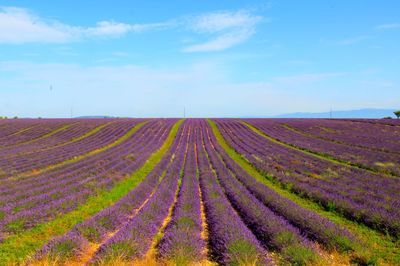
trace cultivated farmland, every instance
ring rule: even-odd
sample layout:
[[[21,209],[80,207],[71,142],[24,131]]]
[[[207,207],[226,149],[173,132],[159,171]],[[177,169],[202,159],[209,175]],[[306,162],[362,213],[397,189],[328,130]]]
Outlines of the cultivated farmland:
[[[0,265],[269,265],[400,265],[400,121],[393,120],[268,119],[24,119],[0,120]]]

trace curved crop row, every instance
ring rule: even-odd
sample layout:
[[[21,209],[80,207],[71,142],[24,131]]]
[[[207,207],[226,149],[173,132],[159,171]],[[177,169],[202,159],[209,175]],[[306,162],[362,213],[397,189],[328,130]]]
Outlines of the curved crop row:
[[[329,141],[320,138],[316,138],[305,134],[301,134],[296,130],[278,120],[258,119],[246,119],[245,121],[254,126],[270,137],[287,144],[330,158],[333,160],[364,169],[376,172],[391,174],[396,176],[400,176],[400,157],[398,153],[390,153],[374,149],[367,149],[341,143]],[[375,134],[370,134],[367,136],[373,136],[376,134],[377,139],[374,141],[381,141],[376,131]],[[391,143],[395,142],[396,137],[394,135]],[[397,145],[391,144],[392,148]],[[359,138],[358,143],[362,143]],[[350,123],[349,127],[353,127]]]
[[[399,185],[395,179],[348,167],[339,166],[303,153],[272,142],[253,132],[242,123],[226,120],[217,120],[223,136],[236,151],[241,154],[261,171],[271,174],[278,180],[293,191],[303,196],[318,202],[326,208],[340,213],[349,218],[366,224],[378,230],[387,231],[395,236],[399,234],[400,225],[398,217],[400,213],[398,208],[400,200]],[[272,158],[271,154],[277,155]]]
[[[283,124],[288,126],[292,129],[299,132],[301,134],[305,134],[316,138],[320,138],[329,141],[362,148],[391,153],[399,154],[400,144],[395,141],[400,135],[400,128],[396,129],[388,130],[385,126],[368,123],[359,123],[351,121],[330,120],[318,119],[312,120],[310,121],[306,119],[295,120],[289,120],[279,121]]]
[[[111,123],[117,122],[115,121],[104,121],[102,120],[98,121],[86,120],[74,124],[66,130],[57,133],[47,138],[42,139],[31,143],[23,144],[19,145],[15,147],[4,148],[0,150],[0,159],[8,158],[12,158],[33,153],[40,151],[50,150],[56,148],[64,146],[78,141],[90,136],[99,131]]]
[[[54,120],[50,119],[42,122],[40,126],[36,126],[32,127],[27,130],[6,138],[3,138],[0,142],[0,149],[7,148],[12,146],[14,148],[20,145],[31,143],[45,139],[49,137],[65,130],[72,126],[76,122],[66,119],[56,119]],[[20,123],[25,123],[25,119],[17,122]]]
[[[36,260],[46,259],[52,261],[56,259],[63,260],[68,260],[74,257],[81,259],[81,254],[88,253],[88,243],[94,243],[97,248],[108,239],[117,232],[134,217],[152,196],[157,189],[160,183],[163,179],[165,175],[176,155],[180,150],[184,136],[185,130],[181,128],[178,132],[175,140],[167,152],[161,160],[143,180],[140,184],[123,197],[113,205],[108,208],[104,209],[89,219],[77,225],[68,232],[62,236],[56,237],[47,243],[36,255]],[[67,245],[70,242],[70,248],[60,252],[58,247]]]
[[[303,265],[315,262],[322,259],[317,254],[316,250],[311,246],[311,243],[304,238],[299,230],[291,225],[285,218],[276,214],[267,207],[252,194],[248,191],[246,187],[237,180],[235,173],[240,173],[230,171],[231,168],[227,167],[214,145],[207,127],[203,126],[203,131],[205,147],[212,165],[218,177],[218,179],[226,194],[229,200],[247,225],[263,245],[267,248],[279,252],[285,261],[298,265]]]
[[[159,231],[173,204],[179,187],[181,170],[184,165],[185,152],[190,135],[185,133],[183,143],[180,147],[177,154],[170,166],[166,171],[165,176],[158,187],[156,191],[138,212],[119,230],[113,236],[100,246],[90,262],[96,264],[103,263],[108,263],[117,259],[120,261],[130,261],[143,258],[149,251],[153,244],[154,238]]]
[[[37,151],[34,153],[26,154],[17,157],[0,159],[0,168],[9,176],[21,176],[37,171],[48,166],[55,165],[59,163],[73,158],[89,152],[94,151],[110,144],[116,141],[127,133],[139,120],[135,121],[127,121],[119,123],[116,122],[107,126],[89,137],[73,143],[53,149],[48,149],[41,151]]]
[[[258,241],[252,233],[243,222],[228,201],[218,183],[209,163],[200,132],[196,135],[196,140],[198,155],[198,162],[200,174],[200,184],[204,201],[207,222],[208,224],[210,253],[211,259],[223,265],[271,265],[273,264],[267,253],[260,245]]]
[[[79,175],[67,173],[72,180],[64,179],[65,183],[61,187],[59,183],[51,183],[48,177],[41,180],[42,185],[35,188],[30,194],[25,191],[18,193],[9,194],[7,200],[8,204],[2,207],[1,210],[5,214],[0,223],[3,232],[14,233],[31,227],[38,223],[51,219],[57,214],[69,212],[81,204],[91,195],[97,191],[110,188],[117,181],[123,178],[134,169],[143,164],[149,154],[157,148],[157,143],[156,139],[164,132],[169,130],[170,125],[166,124],[161,127],[156,123],[152,123],[129,138],[123,143],[100,154],[105,158],[104,164],[92,169],[89,173],[82,169],[79,171]],[[122,160],[127,154],[134,155],[139,158],[133,162],[129,159]],[[158,134],[148,134],[154,127],[164,129]],[[94,162],[99,163],[98,157]],[[143,138],[136,138],[137,134]],[[29,180],[28,184],[32,184],[32,180]],[[90,168],[90,163],[85,165]],[[18,194],[25,197],[18,197]],[[59,177],[55,174],[54,178]]]
[[[130,166],[130,174],[122,179],[116,181],[110,190],[102,190],[96,191],[96,194],[90,196],[86,202],[74,210],[56,218],[48,223],[40,224],[29,230],[20,233],[16,236],[9,237],[0,244],[0,257],[4,260],[0,261],[0,265],[8,265],[8,263],[15,263],[24,261],[31,252],[38,248],[55,235],[61,235],[71,228],[79,222],[91,216],[112,204],[125,195],[141,181],[161,159],[163,155],[171,145],[181,122],[175,123],[176,119],[168,120],[157,120],[151,125],[157,124],[163,128],[166,123],[168,130],[163,133],[150,144],[150,147],[156,147],[162,143],[161,148],[145,158],[139,166],[135,170],[136,162]],[[153,134],[143,131],[140,135],[147,136]],[[172,123],[174,125],[171,130]]]
[[[202,229],[201,210],[201,203],[199,191],[199,181],[197,175],[196,152],[193,138],[196,132],[192,132],[185,161],[185,165],[182,177],[182,182],[181,187],[173,213],[171,220],[167,225],[164,231],[164,234],[157,246],[158,254],[159,259],[175,263],[177,265],[186,265],[192,263],[199,263],[205,260],[204,251],[205,247],[205,243],[201,236]],[[190,124],[192,131],[196,131],[192,124]]]

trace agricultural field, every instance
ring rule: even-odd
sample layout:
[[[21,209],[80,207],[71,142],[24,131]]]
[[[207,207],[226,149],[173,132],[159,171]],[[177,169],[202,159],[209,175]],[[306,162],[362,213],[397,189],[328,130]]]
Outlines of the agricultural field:
[[[111,118],[103,119],[0,119],[0,265],[400,265],[400,120],[346,119],[140,119]]]

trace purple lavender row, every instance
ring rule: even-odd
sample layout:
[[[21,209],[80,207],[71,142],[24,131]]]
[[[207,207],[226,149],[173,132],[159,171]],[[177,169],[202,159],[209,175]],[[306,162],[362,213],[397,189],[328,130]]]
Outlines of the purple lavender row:
[[[349,145],[359,145],[366,148],[388,149],[388,152],[395,152],[399,150],[395,148],[400,147],[399,144],[395,141],[400,133],[400,128],[389,126],[383,124],[365,123],[355,121],[345,120],[305,119],[280,119],[275,122],[282,124],[286,124],[302,131],[319,137],[341,141]]]
[[[368,152],[375,151],[380,156],[391,156],[400,155],[396,147],[400,148],[399,143],[396,143],[396,139],[400,133],[400,130],[389,130],[384,126],[375,125],[348,121],[347,122],[339,121],[313,120],[311,121],[303,119],[279,119],[275,120],[265,119],[248,119],[247,122],[260,126],[274,134],[274,131],[282,131],[289,136],[283,138],[290,138],[290,134],[299,135],[303,135],[304,139],[319,139],[319,143],[328,143],[325,145],[338,145],[339,149],[345,150],[346,146],[349,151],[353,149],[356,151],[363,151]]]
[[[85,182],[78,181],[72,185],[77,189],[72,188],[72,190],[67,186],[57,186],[57,191],[52,193],[47,193],[39,195],[35,197],[26,198],[22,199],[28,204],[18,206],[18,209],[14,209],[12,213],[9,208],[13,206],[12,201],[7,201],[7,205],[2,207],[2,213],[7,213],[1,223],[2,225],[7,224],[7,229],[10,231],[14,231],[18,229],[22,230],[21,226],[16,227],[13,225],[21,225],[20,221],[24,222],[22,224],[24,228],[38,222],[44,218],[49,218],[55,215],[56,207],[61,205],[63,209],[61,211],[65,212],[71,209],[66,208],[73,204],[72,208],[81,201],[78,199],[85,199],[95,189],[103,189],[108,185],[115,181],[114,179],[119,176],[123,176],[122,173],[116,177],[110,170],[108,176],[104,175],[96,176],[89,181],[84,179],[80,176],[84,181],[93,183],[89,186],[85,185]],[[72,194],[76,195],[76,199],[72,198]]]
[[[384,125],[388,126],[399,127],[400,125],[400,120],[398,119],[337,119],[335,120],[344,121],[349,121],[356,122],[373,124]]]
[[[83,160],[87,163],[86,165],[81,162],[77,163],[83,168],[79,169],[76,169],[75,165],[71,165],[63,169],[67,175],[63,176],[62,180],[56,183],[51,181],[57,181],[57,173],[46,173],[46,175],[40,175],[34,178],[31,178],[20,184],[20,187],[16,187],[15,189],[9,188],[4,195],[8,202],[20,202],[26,200],[30,197],[44,193],[48,193],[52,192],[52,188],[66,187],[71,184],[80,186],[82,183],[90,182],[98,171],[111,170],[109,175],[118,174],[119,165],[125,165],[128,163],[132,163],[132,160],[123,159],[118,161],[110,160],[116,155],[119,157],[126,157],[126,154],[133,157],[133,154],[128,152],[133,152],[134,150],[129,151],[129,148],[134,147],[136,149],[135,153],[142,155],[143,151],[146,152],[144,149],[145,145],[139,142],[143,138],[139,138],[134,142],[129,142],[130,146],[118,147],[118,149],[112,149],[94,158]],[[25,191],[24,192],[24,187],[29,185],[29,183],[35,183],[35,188]],[[141,160],[141,156],[134,161],[134,164]],[[68,173],[68,169],[72,171]]]
[[[304,234],[311,240],[315,240],[322,244],[326,249],[336,249],[340,251],[353,250],[353,237],[345,230],[339,226],[313,212],[298,205],[267,187],[253,178],[231,159],[219,145],[214,136],[211,136],[211,141],[223,160],[227,168],[234,173],[236,173],[236,178],[261,202],[275,213],[282,216],[293,225],[297,227]]]
[[[0,158],[6,158],[15,157],[32,153],[46,149],[51,149],[51,148],[60,146],[72,141],[76,138],[81,136],[98,127],[106,124],[113,121],[103,120],[97,120],[93,121],[91,120],[87,121],[85,120],[74,124],[70,127],[65,130],[60,131],[49,137],[29,143],[23,144],[16,146],[0,149]]]
[[[15,175],[35,169],[39,169],[48,165],[52,165],[72,158],[81,154],[95,150],[112,142],[121,137],[131,128],[136,124],[136,120],[131,122],[121,123],[122,124],[116,123],[112,124],[101,130],[88,138],[83,139],[79,141],[55,149],[40,151],[26,155],[19,156],[14,158],[8,158],[0,159],[0,168],[9,175]]]
[[[297,175],[284,176],[280,178],[281,182],[292,185],[292,191],[299,193],[319,203],[329,210],[334,210],[348,218],[354,220],[364,223],[374,228],[394,235],[398,234],[400,212],[399,209],[400,204],[399,195],[399,185],[395,179],[381,176],[363,171],[358,169],[343,167],[337,167],[333,172],[333,178],[319,178],[316,174],[316,178],[311,174],[310,178],[306,179],[299,177],[293,184],[293,178]],[[312,173],[317,173],[318,168],[331,170],[328,163],[316,159],[315,169]]]
[[[201,212],[201,206],[199,190],[199,184],[196,171],[197,167],[196,163],[194,142],[192,133],[190,140],[183,174],[181,187],[171,220],[164,230],[164,234],[157,247],[158,251],[157,257],[161,260],[165,260],[180,265],[187,265],[193,263],[199,263],[205,260],[205,256],[204,251],[206,244],[201,236],[202,229]],[[194,123],[190,121],[190,126],[193,131]]]
[[[41,186],[49,183],[49,179],[62,180],[57,182],[63,182],[69,179],[69,177],[81,172],[85,172],[86,175],[92,175],[97,172],[90,170],[94,167],[99,168],[103,168],[111,159],[110,153],[115,152],[115,147],[114,147],[105,151],[92,156],[87,157],[75,163],[62,166],[45,172],[41,174],[32,175],[30,176],[20,177],[16,180],[9,179],[7,180],[0,180],[0,189],[1,195],[8,195],[10,194],[17,195],[17,190],[24,194],[21,195],[26,195],[27,189],[30,188],[29,191],[32,191],[32,184],[34,184],[35,190]],[[171,126],[171,121],[167,121],[165,125],[159,126],[153,122],[146,124],[135,133],[128,142],[132,144],[136,143],[135,145],[139,144],[138,139],[143,137],[143,132],[146,130],[151,130],[152,134],[158,134],[153,131],[152,127],[158,128],[159,132],[168,130],[165,126]],[[123,158],[122,162],[129,161],[134,162],[138,159],[134,155],[127,154],[122,156]],[[129,147],[122,145],[117,145],[118,149],[122,149],[128,153],[129,151]],[[157,145],[163,141],[153,139],[153,144]],[[53,187],[61,183],[54,183],[52,183]],[[150,136],[145,136],[148,138],[153,138]]]
[[[252,231],[265,248],[279,252],[286,262],[297,265],[305,265],[314,262],[320,259],[310,243],[303,237],[298,229],[294,227],[286,220],[282,217],[277,215],[263,204],[242,185],[219,157],[210,140],[209,132],[205,125],[202,127],[205,138],[205,147],[212,165],[216,172],[219,181],[232,205],[239,214],[244,222]]]
[[[290,185],[293,191],[300,192],[304,195],[313,199],[330,209],[334,207],[340,212],[347,216],[364,212],[364,209],[369,209],[372,215],[366,215],[362,217],[364,221],[372,224],[377,222],[370,219],[376,219],[376,210],[380,211],[379,215],[388,220],[387,224],[396,223],[396,219],[392,215],[398,213],[396,206],[399,206],[399,191],[394,179],[375,175],[361,170],[349,168],[337,167],[326,162],[300,153],[271,143],[263,138],[256,135],[259,141],[254,143],[252,148],[258,151],[246,151],[242,148],[250,143],[252,137],[248,137],[246,143],[241,143],[242,147],[237,146],[236,149],[243,154],[255,165],[260,169],[268,169],[267,172],[272,173],[278,178],[280,182]],[[272,164],[272,167],[263,162],[254,159],[252,154],[258,154],[258,158],[275,159],[280,159],[278,164]],[[336,175],[329,178],[318,178],[322,169],[326,169]],[[276,156],[273,158],[267,155],[272,152],[280,154],[282,159],[289,155],[292,160],[283,160]],[[305,179],[301,171],[312,174]],[[246,129],[242,127],[241,130],[231,131],[239,134]],[[261,147],[269,147],[263,155]],[[351,206],[353,210],[342,209],[342,205],[347,208]],[[299,164],[303,164],[302,160],[306,163],[299,170]],[[294,160],[293,158],[297,154],[300,159]],[[312,170],[307,170],[310,166],[314,166]],[[381,192],[386,189],[386,195]],[[388,206],[393,210],[387,211]],[[340,172],[339,177],[335,171]],[[340,189],[337,187],[340,183]],[[289,171],[294,168],[293,172]],[[279,171],[282,169],[286,171]],[[356,191],[354,187],[358,188]]]
[[[33,141],[38,138],[39,138],[43,135],[47,134],[64,126],[68,124],[72,124],[70,120],[62,119],[56,119],[52,120],[47,120],[39,126],[32,127],[32,128],[27,131],[23,132],[20,134],[15,135],[8,138],[3,138],[0,143],[0,149],[5,147],[23,144],[24,142]]]
[[[142,153],[143,148],[145,143],[151,143],[151,140],[157,136],[151,136],[147,134],[144,136],[140,136],[139,138],[132,136],[130,140],[126,143],[130,145],[119,145],[100,154],[98,154],[102,156],[92,156],[98,158],[91,158],[91,160],[84,160],[87,162],[89,161],[95,164],[99,164],[101,161],[101,167],[99,170],[107,168],[112,168],[122,162],[123,163],[128,163],[132,160],[123,160],[117,161],[118,164],[115,164],[114,159],[110,161],[116,155],[123,158],[125,154],[130,152],[134,152]],[[40,194],[44,192],[40,187],[40,184],[46,185],[50,182],[48,178],[43,179],[40,177],[48,175],[40,175],[35,178],[31,178],[25,181],[26,185],[32,184],[36,178],[35,187],[36,188],[28,190],[24,189],[23,183],[19,183],[17,187],[12,190],[6,191],[3,190],[3,195],[9,195],[5,200],[2,196],[3,201],[4,200],[8,202],[8,203],[13,202],[13,198],[19,201],[21,200],[21,195],[25,198],[30,195]],[[138,133],[142,132],[146,132],[146,127],[148,131],[153,127],[157,127],[159,126],[154,124],[152,125],[147,125],[138,131]],[[65,177],[60,182],[63,187],[65,187],[67,183],[63,183],[66,181],[71,181]],[[75,176],[80,172],[68,173],[75,178]],[[59,187],[59,183],[56,184],[52,183],[51,186],[55,187]],[[44,190],[49,191],[50,186],[46,186]],[[88,175],[93,176],[94,172],[89,173]],[[37,182],[37,179],[43,180],[40,183]],[[131,150],[134,146],[136,150]],[[166,131],[168,129],[164,127]],[[83,173],[85,171],[79,171]],[[58,178],[55,175],[54,178]],[[82,181],[83,179],[81,175]]]
[[[50,185],[55,187],[59,185],[63,185],[70,180],[70,177],[75,176],[80,173],[84,173],[88,176],[93,176],[96,172],[93,168],[95,167],[99,170],[105,167],[113,157],[110,157],[111,153],[120,152],[129,152],[129,146],[119,145],[101,153],[82,159],[75,163],[56,168],[41,174],[17,178],[17,181],[11,180],[2,180],[0,188],[1,193],[0,200],[5,196],[8,202],[14,198],[25,197],[33,193],[41,193],[41,187]],[[145,125],[133,136],[129,140],[130,146],[135,145],[135,147],[142,144],[137,140],[141,139],[140,132],[148,130],[157,125],[149,123]],[[48,182],[52,180],[58,180],[58,183]],[[124,158],[123,161],[127,161],[132,158]],[[46,191],[49,191],[49,187],[46,187]],[[34,184],[34,188],[32,188],[32,184]]]
[[[64,146],[53,149],[51,149],[51,146],[47,146],[43,151],[39,150],[33,153],[32,152],[13,157],[13,158],[8,157],[0,160],[0,166],[7,172],[16,175],[20,173],[35,169],[39,169],[48,165],[51,165],[74,157],[83,153],[91,151],[106,145],[114,141],[119,137],[120,137],[126,132],[114,133],[120,129],[107,127],[92,136]],[[133,124],[124,126],[124,131],[127,131]]]
[[[400,143],[397,141],[400,136],[400,128],[392,127],[391,129],[384,125],[357,122],[353,121],[330,120],[318,119],[314,119],[310,120],[306,119],[290,119],[286,120],[279,120],[279,122],[286,124],[298,130],[316,137],[332,141],[337,141],[345,144],[363,148],[395,153],[399,155]]]
[[[38,126],[38,121],[36,120],[25,121],[22,123],[12,123],[8,121],[2,120],[0,120],[0,143],[1,143],[3,139],[9,138],[22,133],[36,126]]]
[[[3,129],[0,135],[0,148],[4,148],[4,146],[18,144],[19,141],[24,141],[24,139],[28,139],[30,133],[34,134],[40,136],[38,127],[42,121],[34,120],[10,120],[6,121],[2,120],[5,124],[3,124]],[[46,121],[47,127],[50,125],[54,126],[55,122],[57,127],[61,125],[60,121],[52,120],[52,121]]]
[[[25,215],[29,217],[34,217],[40,214],[42,219],[45,218],[51,218],[49,217],[43,217],[46,213],[42,214],[45,210],[49,210],[48,215],[53,217],[56,212],[51,212],[51,208],[55,206],[52,206],[58,202],[64,205],[66,203],[59,200],[54,200],[48,204],[44,204],[34,209],[41,208],[44,210],[36,211],[33,209],[24,210],[24,211],[17,213],[14,217],[18,216]],[[115,176],[111,173],[101,178],[97,178],[96,182],[89,187],[93,190],[92,191],[97,189],[100,187],[106,186],[106,188],[110,187],[115,180],[112,180],[119,177]],[[137,167],[143,163],[147,157],[139,160],[133,164],[125,168],[126,173],[133,171]],[[8,230],[14,230],[19,228],[14,228],[9,226]],[[82,197],[78,190],[75,194],[78,194],[77,197]],[[22,225],[26,226],[29,225],[29,221],[23,221],[28,223]],[[37,223],[39,219],[33,219],[34,222]],[[126,174],[121,173],[120,178]],[[62,196],[67,199],[70,196]],[[72,204],[77,204],[73,201],[72,199]],[[91,194],[87,193],[87,196]],[[10,225],[15,224],[14,222]],[[105,179],[103,178],[108,177]],[[113,169],[108,169],[111,170]],[[22,218],[24,217],[19,217]]]
[[[365,188],[370,192],[382,185],[382,180],[388,182],[392,185],[396,185],[396,180],[394,179],[371,173],[362,170],[349,167],[345,167],[328,162],[292,149],[290,149],[274,143],[256,134],[240,123],[230,120],[225,120],[220,125],[223,132],[231,143],[249,156],[248,160],[256,159],[259,163],[261,159],[269,163],[279,171],[284,170],[289,173],[295,175],[301,166],[303,171],[311,177],[322,179],[327,182],[332,182],[331,178],[323,178],[333,176],[339,173],[341,177],[351,180],[351,182],[358,182],[358,186]],[[399,195],[398,190],[388,185],[385,192],[390,193],[391,196]],[[276,153],[280,152],[278,156],[269,156],[272,152]],[[380,188],[376,196],[382,196]],[[262,155],[262,158],[254,156],[255,154]],[[282,159],[290,156],[291,160]],[[365,182],[366,179],[370,182]],[[284,168],[280,166],[281,164]]]
[[[141,258],[147,253],[151,246],[155,236],[159,231],[165,218],[167,217],[170,207],[173,205],[175,196],[178,189],[178,183],[180,179],[180,172],[184,164],[185,151],[180,150],[176,155],[166,174],[154,195],[147,201],[143,208],[112,237],[105,242],[97,251],[91,261],[91,263],[98,264],[106,263],[117,258],[124,261],[130,261]],[[187,146],[188,138],[186,134],[184,144],[180,147]]]
[[[250,230],[246,226],[232,207],[222,191],[210,166],[202,141],[202,137],[199,130],[196,135],[196,140],[198,155],[198,162],[200,174],[200,185],[204,202],[209,234],[209,239],[210,255],[211,259],[221,265],[272,265],[273,263]]]
[[[64,260],[79,256],[84,251],[89,242],[101,243],[105,241],[110,233],[112,233],[119,229],[131,219],[137,212],[140,207],[156,190],[161,179],[173,160],[174,156],[183,151],[184,143],[182,144],[186,131],[186,127],[182,126],[179,130],[176,138],[170,148],[160,162],[153,169],[139,185],[118,201],[113,205],[101,211],[89,219],[77,225],[65,234],[52,239],[38,251],[35,257],[37,260],[47,255],[51,258],[58,258]],[[70,249],[64,252],[64,254],[59,254],[59,247],[67,244],[70,243]]]
[[[247,119],[246,121],[253,125],[266,134],[276,139],[294,146],[321,154],[326,155],[357,166],[362,168],[369,169],[374,171],[396,175],[400,175],[400,154],[390,153],[374,150],[366,149],[358,147],[325,140],[320,138],[311,137],[294,131],[280,123],[280,120],[258,119]]]
[[[5,119],[0,119],[0,140],[5,137],[7,137],[11,135],[16,134],[22,130],[22,131],[34,125],[34,123],[24,123],[14,124],[4,120]]]
[[[82,175],[84,171],[81,172],[81,177],[78,176],[78,181],[80,178],[88,182],[79,184],[72,182],[72,188],[57,186],[55,191],[51,195],[46,195],[43,199],[39,194],[37,203],[31,198],[27,200],[28,204],[33,204],[33,206],[29,205],[15,213],[4,212],[7,214],[2,219],[1,224],[4,225],[6,230],[11,232],[24,229],[33,225],[46,219],[50,219],[59,212],[63,213],[69,211],[85,200],[89,196],[97,189],[108,189],[116,181],[132,171],[144,163],[150,152],[160,145],[154,146],[155,141],[150,141],[158,136],[157,135],[147,134],[142,134],[142,137],[151,137],[148,141],[137,139],[134,137],[130,138],[139,144],[136,151],[140,157],[133,165],[132,162],[120,160],[119,156],[124,155],[117,147],[113,149],[115,152],[108,151],[111,160],[108,167],[100,168],[101,172],[96,174],[94,178],[90,181],[84,179]],[[135,152],[135,146],[127,145],[130,142],[126,142],[118,146],[122,148],[127,147],[130,152]],[[10,202],[2,208],[9,210]],[[53,194],[58,197],[53,198]],[[152,125],[158,127],[160,125]]]
[[[275,144],[256,134],[239,123],[225,120],[218,120],[221,132],[233,148],[244,156],[261,171],[272,175],[289,189],[322,205],[328,210],[333,210],[348,218],[365,224],[380,231],[388,232],[394,236],[398,236],[400,227],[400,213],[399,209],[400,203],[400,189],[397,180],[361,170],[348,167],[339,166],[282,146]],[[239,124],[237,129],[227,126],[231,124]],[[246,133],[246,138],[242,137],[243,132]],[[272,158],[270,154],[277,154]],[[252,141],[253,137],[258,141]],[[246,139],[245,143],[242,139]]]

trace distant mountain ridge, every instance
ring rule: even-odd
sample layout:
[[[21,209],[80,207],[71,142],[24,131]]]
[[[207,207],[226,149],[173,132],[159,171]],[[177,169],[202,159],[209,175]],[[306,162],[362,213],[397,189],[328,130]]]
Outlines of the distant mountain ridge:
[[[390,117],[394,118],[395,117],[393,113],[396,109],[376,109],[370,108],[368,109],[348,110],[344,110],[328,112],[313,113],[303,112],[291,113],[274,116],[274,118],[332,118],[377,118],[377,119],[391,116]]]

